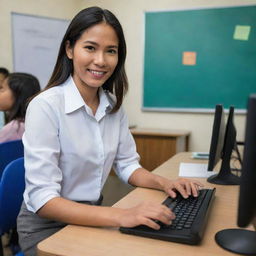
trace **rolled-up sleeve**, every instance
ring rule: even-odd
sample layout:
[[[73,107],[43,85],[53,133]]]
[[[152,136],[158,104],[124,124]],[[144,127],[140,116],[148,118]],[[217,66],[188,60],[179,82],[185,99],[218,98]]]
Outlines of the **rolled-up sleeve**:
[[[25,132],[23,137],[25,160],[25,175],[26,187],[24,195],[24,199],[28,209],[31,211],[35,212],[41,208],[46,202],[55,197],[60,196],[62,173],[58,166],[58,164],[60,153],[60,144],[58,134],[58,123],[55,111],[51,108],[50,104],[40,97],[35,97],[28,106],[25,123]]]
[[[140,157],[136,151],[136,145],[132,135],[129,129],[128,123],[128,119],[122,108],[120,110],[121,117],[120,122],[120,124],[119,143],[116,156],[115,158],[113,167],[118,177],[126,183],[128,183],[129,178],[134,171],[139,168],[141,168],[141,166],[139,162]]]

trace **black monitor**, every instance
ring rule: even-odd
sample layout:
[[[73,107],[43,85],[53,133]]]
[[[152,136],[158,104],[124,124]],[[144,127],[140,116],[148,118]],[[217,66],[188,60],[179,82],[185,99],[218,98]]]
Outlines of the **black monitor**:
[[[249,99],[246,125],[246,129],[244,150],[242,170],[239,198],[237,225],[240,227],[245,227],[251,223],[256,217],[256,152],[256,95],[251,95]],[[216,241],[219,245],[225,249],[239,254],[248,255],[256,255],[256,231],[252,231],[240,229],[227,229],[218,232],[215,237]]]
[[[230,108],[227,122],[226,127],[223,125],[224,121],[224,113],[222,109],[221,119],[217,118],[219,114],[217,115],[217,104],[216,108],[213,128],[212,135],[209,157],[208,171],[212,171],[215,166],[220,159],[222,159],[220,168],[219,172],[215,175],[210,176],[207,181],[211,183],[223,185],[238,185],[240,178],[236,175],[231,172],[230,162],[233,150],[233,149],[237,149],[236,140],[236,129],[233,121],[234,117],[234,108],[232,105]],[[223,137],[224,132],[225,133],[224,140]],[[213,145],[217,144],[217,146]]]
[[[224,143],[225,129],[225,119],[223,107],[222,105],[218,104],[215,108],[214,120],[213,123],[211,140],[209,154],[208,171],[213,171],[214,167],[218,163],[222,156],[222,151]]]

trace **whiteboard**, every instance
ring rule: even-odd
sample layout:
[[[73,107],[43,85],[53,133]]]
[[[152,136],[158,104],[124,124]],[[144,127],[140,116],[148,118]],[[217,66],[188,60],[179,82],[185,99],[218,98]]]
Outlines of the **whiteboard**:
[[[15,13],[11,13],[12,25],[13,58],[14,72],[24,72],[32,74],[38,78],[42,89],[45,87],[52,73],[56,61],[59,48],[62,39],[69,24],[69,20],[50,18]]]

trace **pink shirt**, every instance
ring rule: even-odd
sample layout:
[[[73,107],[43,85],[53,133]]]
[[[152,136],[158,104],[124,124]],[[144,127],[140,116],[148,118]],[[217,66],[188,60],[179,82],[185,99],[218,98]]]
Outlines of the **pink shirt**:
[[[0,131],[0,143],[1,143],[14,140],[18,140],[22,138],[25,129],[24,126],[24,122],[20,122],[16,120],[12,120],[12,121],[6,124]]]

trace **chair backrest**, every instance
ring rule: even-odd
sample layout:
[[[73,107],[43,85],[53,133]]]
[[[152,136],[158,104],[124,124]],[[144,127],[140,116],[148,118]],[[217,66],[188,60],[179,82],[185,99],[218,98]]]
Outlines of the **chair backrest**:
[[[16,221],[23,199],[23,194],[25,187],[25,180],[24,157],[15,160],[8,164],[4,170],[0,183],[0,236],[11,229],[16,227]]]
[[[16,159],[24,156],[24,149],[23,144],[21,140],[13,140],[15,141],[3,142],[5,143],[0,143],[0,178],[1,176],[3,171],[7,164]]]

